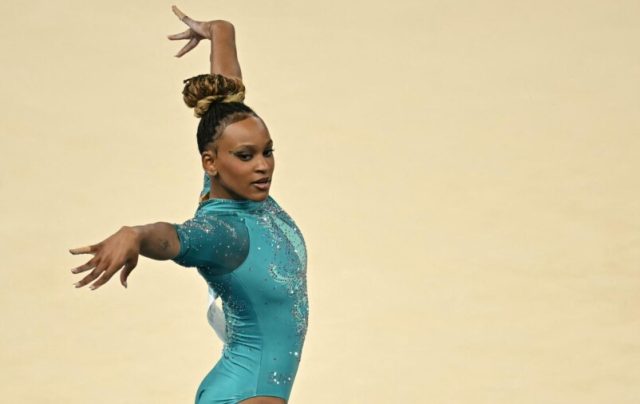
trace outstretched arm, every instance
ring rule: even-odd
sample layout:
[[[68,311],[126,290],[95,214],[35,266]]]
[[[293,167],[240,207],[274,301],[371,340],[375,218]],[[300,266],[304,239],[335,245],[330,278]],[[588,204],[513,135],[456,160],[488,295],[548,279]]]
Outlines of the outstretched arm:
[[[74,274],[92,270],[89,274],[75,284],[78,288],[96,280],[90,288],[95,289],[105,283],[117,272],[122,268],[120,279],[123,286],[127,286],[127,278],[130,272],[137,266],[139,254],[157,260],[167,260],[176,257],[180,251],[180,242],[175,228],[171,223],[160,222],[146,225],[129,227],[125,226],[109,237],[98,244],[72,249],[69,252],[73,254],[91,254],[95,256],[85,264],[71,270]]]
[[[171,40],[177,40],[188,39],[189,41],[175,56],[180,57],[196,47],[202,39],[209,39],[211,42],[210,65],[210,73],[223,75],[227,77],[243,79],[237,55],[235,40],[235,27],[229,22],[224,20],[198,21],[191,19],[175,6],[171,6],[173,11],[179,19],[185,23],[189,28],[185,31],[181,33],[167,36]]]

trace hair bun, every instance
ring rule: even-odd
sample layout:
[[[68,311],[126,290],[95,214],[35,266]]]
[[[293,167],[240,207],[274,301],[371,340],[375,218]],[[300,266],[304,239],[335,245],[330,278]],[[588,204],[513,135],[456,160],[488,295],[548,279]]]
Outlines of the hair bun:
[[[243,102],[245,97],[245,88],[241,79],[228,77],[218,74],[201,74],[182,81],[186,84],[182,92],[184,101],[187,106],[194,109],[194,115],[199,118],[203,116],[208,110],[212,103],[223,102]]]

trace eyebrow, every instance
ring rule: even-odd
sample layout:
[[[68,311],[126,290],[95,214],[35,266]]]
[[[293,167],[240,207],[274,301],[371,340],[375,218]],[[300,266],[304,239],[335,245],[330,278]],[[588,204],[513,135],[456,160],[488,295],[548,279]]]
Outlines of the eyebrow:
[[[251,143],[244,143],[238,145],[233,149],[235,149],[246,146],[247,147],[255,148],[256,146],[255,144]],[[265,145],[266,146],[273,145],[273,140],[270,139]]]

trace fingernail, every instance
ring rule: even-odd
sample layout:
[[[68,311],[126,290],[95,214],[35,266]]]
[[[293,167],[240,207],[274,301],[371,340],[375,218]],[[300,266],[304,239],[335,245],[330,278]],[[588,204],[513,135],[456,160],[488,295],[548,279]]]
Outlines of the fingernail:
[[[75,283],[74,284],[74,285],[76,288],[80,286],[80,284],[81,283],[77,282]]]
[[[92,285],[91,284],[90,289],[95,290],[97,287],[98,286]]]
[[[125,288],[128,288],[127,282],[124,283]]]
[[[78,271],[76,269],[72,269],[71,271],[72,273],[76,273]]]

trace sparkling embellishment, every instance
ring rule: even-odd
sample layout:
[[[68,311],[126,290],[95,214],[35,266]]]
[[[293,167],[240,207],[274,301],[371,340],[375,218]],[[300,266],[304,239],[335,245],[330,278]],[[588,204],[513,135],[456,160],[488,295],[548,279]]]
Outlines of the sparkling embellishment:
[[[276,371],[272,371],[269,375],[268,381],[272,384],[276,384],[278,385],[282,384],[285,385],[290,384],[293,380],[292,376],[283,374]]]
[[[274,252],[274,258],[269,265],[268,271],[274,281],[286,287],[288,295],[293,298],[291,313],[296,322],[298,336],[304,341],[308,325],[308,301],[306,281],[306,250],[302,236],[289,216],[284,211],[280,211],[281,215],[270,215],[264,214],[260,219],[274,239],[272,243],[278,246]],[[278,254],[282,249],[286,255],[286,264],[281,266],[276,264]],[[289,248],[280,249],[279,246],[284,243]]]
[[[307,330],[309,314],[306,278],[307,266],[307,252],[302,234],[290,216],[271,200],[262,205],[225,203],[221,207],[229,209],[242,209],[243,205],[251,208],[244,211],[215,211],[194,223],[192,228],[184,233],[196,243],[190,243],[189,248],[193,251],[206,254],[208,250],[213,249],[218,260],[231,269],[225,272],[217,265],[195,265],[217,295],[222,299],[225,322],[226,339],[223,350],[223,356],[231,361],[232,367],[242,362],[247,354],[256,356],[268,368],[259,370],[268,383],[279,385],[289,385],[293,383]],[[266,350],[258,343],[260,328],[255,326],[256,321],[270,321],[279,334],[264,347],[271,347]],[[246,255],[238,253],[246,246]],[[199,257],[203,254],[194,254]]]

